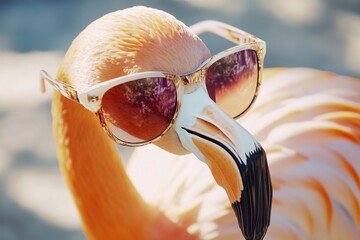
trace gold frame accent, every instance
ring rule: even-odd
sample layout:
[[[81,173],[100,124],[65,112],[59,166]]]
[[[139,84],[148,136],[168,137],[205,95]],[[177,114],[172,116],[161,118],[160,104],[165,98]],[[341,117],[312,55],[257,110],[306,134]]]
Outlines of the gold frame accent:
[[[117,143],[126,146],[132,147],[145,145],[154,142],[163,136],[173,125],[178,115],[181,103],[181,97],[183,94],[184,86],[191,83],[201,83],[206,90],[204,75],[206,71],[212,64],[218,60],[236,52],[250,49],[255,51],[258,59],[258,77],[256,90],[253,99],[248,108],[236,117],[237,118],[246,112],[251,107],[258,96],[262,80],[263,64],[266,51],[266,45],[264,41],[246,32],[221,22],[209,20],[198,23],[190,27],[192,31],[199,35],[205,32],[210,32],[234,42],[238,45],[223,51],[211,57],[203,62],[198,68],[191,72],[184,74],[178,74],[156,71],[141,72],[112,79],[95,85],[84,91],[78,91],[70,85],[52,77],[44,70],[40,70],[40,76],[42,91],[45,92],[45,81],[49,82],[54,88],[67,98],[83,105],[83,106],[97,115],[102,126],[109,136]],[[126,142],[116,137],[107,126],[101,106],[102,97],[108,90],[117,85],[142,78],[148,78],[150,77],[164,77],[174,81],[177,91],[177,100],[176,109],[172,120],[168,127],[157,137],[148,141],[135,143]]]

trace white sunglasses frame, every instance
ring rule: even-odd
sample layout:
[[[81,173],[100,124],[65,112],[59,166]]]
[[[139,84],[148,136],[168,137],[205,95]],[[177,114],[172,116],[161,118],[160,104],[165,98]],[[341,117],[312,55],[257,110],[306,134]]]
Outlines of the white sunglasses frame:
[[[262,78],[263,64],[266,51],[266,43],[262,40],[246,32],[224,23],[211,20],[206,20],[193,25],[190,27],[193,32],[199,35],[205,32],[211,32],[232,42],[238,45],[223,51],[207,59],[197,68],[193,71],[183,74],[177,74],[158,71],[150,71],[137,73],[119,77],[97,84],[85,90],[76,90],[70,85],[52,77],[44,70],[40,70],[40,76],[42,91],[45,92],[45,80],[49,83],[65,97],[79,103],[89,110],[93,112],[97,115],[102,126],[107,133],[113,140],[119,144],[132,147],[145,145],[154,142],[163,136],[174,124],[180,108],[184,86],[190,83],[201,83],[206,90],[204,76],[206,71],[212,64],[220,59],[239,51],[246,50],[255,50],[258,62],[258,76],[256,90],[253,98],[247,109],[234,118],[237,118],[246,112],[252,106],[258,95],[260,89]],[[174,81],[177,90],[177,100],[175,113],[168,127],[158,136],[150,140],[142,142],[127,142],[120,139],[114,135],[107,124],[102,111],[102,99],[105,93],[110,89],[116,86],[127,82],[149,77],[160,77],[169,79]]]

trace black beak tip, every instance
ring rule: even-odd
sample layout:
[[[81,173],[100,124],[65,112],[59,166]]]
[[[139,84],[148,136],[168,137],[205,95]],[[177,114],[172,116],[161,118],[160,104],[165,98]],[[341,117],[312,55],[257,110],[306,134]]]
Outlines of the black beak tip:
[[[259,240],[263,239],[265,235],[270,222],[272,198],[272,185],[265,152],[261,146],[247,156],[247,164],[241,165],[240,167],[240,171],[243,182],[244,189],[243,189],[240,201],[233,202],[232,206],[238,220],[239,226],[246,240]]]

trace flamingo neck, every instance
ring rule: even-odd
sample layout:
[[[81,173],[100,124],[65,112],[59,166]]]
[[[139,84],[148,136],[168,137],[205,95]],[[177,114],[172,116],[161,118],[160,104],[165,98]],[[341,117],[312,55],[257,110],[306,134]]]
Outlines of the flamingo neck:
[[[95,116],[80,105],[66,99],[56,92],[54,93],[52,110],[53,118],[54,136],[57,144],[60,166],[66,182],[73,196],[82,219],[84,229],[89,239],[153,239],[164,231],[170,234],[184,235],[184,239],[189,239],[185,230],[180,230],[178,226],[171,222],[159,211],[145,203],[134,187],[125,171],[117,150],[113,143],[103,131]]]

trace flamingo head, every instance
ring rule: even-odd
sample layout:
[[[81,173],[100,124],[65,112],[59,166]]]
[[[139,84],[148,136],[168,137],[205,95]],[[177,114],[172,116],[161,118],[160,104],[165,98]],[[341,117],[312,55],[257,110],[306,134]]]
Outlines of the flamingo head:
[[[209,97],[206,89],[197,81],[192,82],[184,79],[183,90],[177,116],[171,128],[159,139],[153,143],[172,153],[181,154],[191,152],[208,165],[217,183],[225,189],[237,217],[239,225],[246,239],[262,239],[265,234],[269,224],[272,194],[270,177],[265,153],[259,142],[232,118],[222,111]],[[192,72],[211,56],[210,52],[203,42],[186,26],[172,16],[162,11],[144,7],[135,7],[106,15],[89,25],[73,42],[66,54],[58,73],[58,78],[70,84],[76,89],[85,89],[114,78],[146,71],[160,71],[180,74]],[[117,110],[121,116],[121,108]]]

